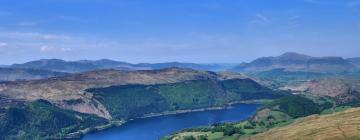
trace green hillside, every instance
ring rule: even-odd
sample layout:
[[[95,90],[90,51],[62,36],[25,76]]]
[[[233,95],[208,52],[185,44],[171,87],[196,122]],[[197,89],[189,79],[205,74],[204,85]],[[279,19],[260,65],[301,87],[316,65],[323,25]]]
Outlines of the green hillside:
[[[234,79],[225,81],[211,80],[196,80],[170,84],[150,85],[133,85],[113,86],[105,88],[99,88],[89,89],[86,91],[94,93],[94,98],[105,106],[113,117],[117,119],[125,119],[137,117],[141,117],[147,114],[154,113],[159,113],[167,111],[185,110],[192,109],[197,109],[211,107],[220,107],[232,102],[259,99],[274,99],[283,96],[284,94],[276,92],[264,87],[249,79]]]
[[[39,100],[37,101],[20,105],[19,104],[0,109],[0,139],[62,139],[66,137],[65,133],[66,134],[72,133],[81,130],[94,127],[95,126],[104,125],[108,123],[107,119],[100,118],[93,115],[84,114],[58,108],[54,106],[48,102],[44,100]]]
[[[113,125],[118,122],[154,114],[159,114],[170,111],[175,112],[181,110],[201,109],[211,107],[223,107],[233,102],[261,99],[274,99],[286,95],[285,93],[274,91],[262,86],[250,79],[242,79],[220,80],[208,79],[210,80],[195,80],[166,84],[144,85],[130,85],[112,86],[104,88],[96,88],[86,89],[87,93],[92,93],[91,101],[100,107],[100,102],[110,114],[113,119],[109,120],[93,115],[85,114],[74,111],[62,109],[45,100],[39,100],[31,102],[27,101],[20,101],[17,103],[10,99],[4,98],[0,100],[0,104],[3,105],[0,109],[0,139],[53,139],[76,138],[87,132],[108,127]],[[74,104],[84,103],[84,100],[65,100],[70,105]]]
[[[299,95],[292,95],[290,96],[286,96],[279,99],[273,101],[267,104],[262,108],[258,110],[256,114],[251,118],[247,120],[241,122],[229,123],[218,124],[208,127],[190,128],[173,135],[164,137],[163,140],[188,140],[186,139],[203,140],[205,139],[210,140],[236,140],[242,138],[246,138],[253,135],[264,132],[272,128],[279,127],[287,125],[291,123],[296,119],[307,116],[315,114],[320,114],[324,111],[332,108],[332,101],[324,98],[318,98],[310,97]]]

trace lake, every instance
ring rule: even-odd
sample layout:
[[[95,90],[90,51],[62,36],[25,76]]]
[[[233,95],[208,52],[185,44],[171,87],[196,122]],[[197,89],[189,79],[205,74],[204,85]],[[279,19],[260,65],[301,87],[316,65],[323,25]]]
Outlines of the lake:
[[[192,127],[201,126],[207,126],[215,123],[226,122],[240,121],[250,117],[254,114],[259,105],[255,104],[239,104],[231,106],[232,108],[220,110],[214,110],[199,112],[194,112],[162,116],[140,119],[133,120],[128,122],[121,126],[89,134],[84,136],[83,140],[156,140],[163,136],[168,135],[183,129]]]

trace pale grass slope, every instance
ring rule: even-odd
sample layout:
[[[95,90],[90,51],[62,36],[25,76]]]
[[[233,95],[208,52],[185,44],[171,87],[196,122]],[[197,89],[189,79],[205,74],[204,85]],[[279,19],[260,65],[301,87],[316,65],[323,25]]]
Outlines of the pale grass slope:
[[[360,140],[360,108],[350,109],[345,111],[333,114],[320,116],[318,115],[314,115],[300,119],[293,123],[287,126],[272,129],[264,133],[259,134],[249,138],[245,138],[248,140]]]

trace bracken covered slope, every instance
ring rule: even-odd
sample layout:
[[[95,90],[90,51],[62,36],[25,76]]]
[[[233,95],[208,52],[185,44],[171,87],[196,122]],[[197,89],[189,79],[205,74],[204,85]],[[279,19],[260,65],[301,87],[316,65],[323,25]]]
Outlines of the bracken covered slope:
[[[319,139],[326,140],[356,140],[360,139],[360,108],[354,108],[345,111],[329,115],[320,116],[318,115],[314,115],[300,119],[293,123],[287,126],[272,129],[264,133],[262,133],[246,139],[251,140],[321,140]]]

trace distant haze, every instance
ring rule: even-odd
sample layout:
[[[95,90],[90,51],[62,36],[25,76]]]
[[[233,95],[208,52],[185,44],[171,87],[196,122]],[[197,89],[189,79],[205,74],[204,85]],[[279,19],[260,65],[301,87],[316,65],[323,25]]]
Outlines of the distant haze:
[[[204,1],[194,0],[60,0],[22,1],[18,0],[1,0],[0,5],[0,64],[11,64],[46,58],[55,58],[67,60],[96,59],[106,58],[134,63],[145,62],[168,62],[172,61],[202,63],[235,63],[248,62],[262,56],[277,56],[287,52],[296,52],[313,56],[341,56],[346,58],[360,56],[360,0],[354,0],[220,0],[208,0]]]

